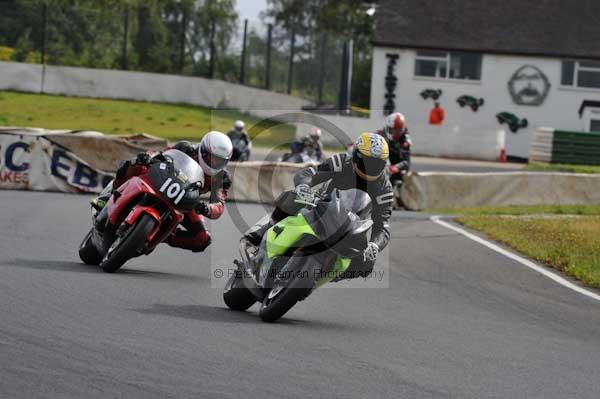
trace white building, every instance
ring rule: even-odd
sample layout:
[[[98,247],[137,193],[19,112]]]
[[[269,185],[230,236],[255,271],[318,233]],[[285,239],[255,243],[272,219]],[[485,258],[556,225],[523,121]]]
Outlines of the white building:
[[[494,159],[498,156],[504,140],[507,156],[527,158],[531,131],[541,126],[570,131],[600,130],[600,1],[573,2],[566,0],[529,1],[525,0],[382,0],[377,7],[371,98],[371,118],[378,119],[393,110],[405,113],[412,133],[414,153],[421,154]],[[437,95],[446,118],[441,125],[431,125],[429,119]]]

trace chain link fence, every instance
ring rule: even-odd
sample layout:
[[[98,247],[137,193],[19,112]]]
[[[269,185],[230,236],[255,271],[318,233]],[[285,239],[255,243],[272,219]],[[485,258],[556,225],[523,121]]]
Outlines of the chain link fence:
[[[349,77],[351,53],[348,40],[325,32],[316,32],[300,37],[292,31],[257,20],[250,21],[233,18],[222,23],[210,19],[196,9],[194,3],[172,2],[171,7],[164,7],[158,11],[147,5],[128,6],[106,0],[98,1],[103,5],[86,7],[69,5],[65,1],[14,0],[1,2],[0,25],[0,60],[70,66],[177,74],[219,79],[301,97],[314,103],[314,109],[335,111],[349,108]]]

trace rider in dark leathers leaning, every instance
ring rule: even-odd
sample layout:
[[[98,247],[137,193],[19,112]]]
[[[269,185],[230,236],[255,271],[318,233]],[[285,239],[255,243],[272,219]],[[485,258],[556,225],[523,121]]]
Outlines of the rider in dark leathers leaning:
[[[389,223],[392,212],[392,205],[394,198],[392,187],[385,172],[385,168],[389,153],[387,143],[383,137],[374,133],[363,133],[354,146],[351,156],[347,154],[336,154],[318,166],[306,168],[297,173],[294,178],[295,190],[283,193],[276,201],[276,208],[273,212],[268,223],[257,224],[246,233],[245,238],[255,245],[259,244],[265,232],[276,223],[286,217],[297,213],[301,207],[293,201],[299,193],[304,197],[312,192],[311,187],[324,182],[329,181],[327,188],[329,192],[335,188],[343,190],[355,188],[366,192],[372,200],[371,217],[373,221],[373,225],[369,244],[363,255],[363,259],[353,261],[342,277],[346,278],[367,277],[372,271],[378,254],[387,245],[390,239],[390,228]]]
[[[390,154],[389,158],[390,164],[388,168],[391,183],[401,182],[405,175],[409,172],[411,165],[411,148],[412,142],[407,127],[406,121],[403,114],[397,112],[389,115],[386,119],[385,125],[382,129],[375,132],[386,138],[388,142]]]

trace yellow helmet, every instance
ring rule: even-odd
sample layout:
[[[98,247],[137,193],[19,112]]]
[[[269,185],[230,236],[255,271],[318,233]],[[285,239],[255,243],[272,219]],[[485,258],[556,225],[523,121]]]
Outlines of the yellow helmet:
[[[357,140],[354,147],[352,157],[352,163],[355,173],[364,180],[373,181],[377,179],[383,174],[389,155],[389,148],[387,142],[381,135],[374,133],[363,133]]]

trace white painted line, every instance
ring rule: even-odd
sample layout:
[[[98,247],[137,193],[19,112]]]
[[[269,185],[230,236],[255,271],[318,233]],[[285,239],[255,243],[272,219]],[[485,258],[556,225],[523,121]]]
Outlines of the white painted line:
[[[469,232],[459,227],[442,220],[440,216],[430,216],[430,220],[442,226],[457,232],[462,235],[517,262],[551,279],[561,285],[588,297],[600,301],[600,295],[581,287],[550,271],[545,267],[507,250],[495,244]]]

